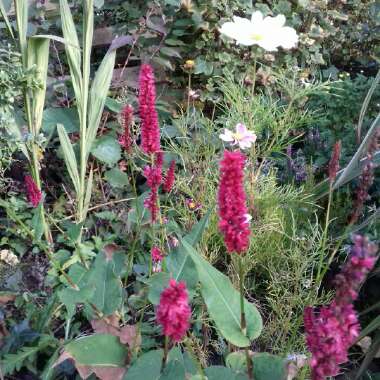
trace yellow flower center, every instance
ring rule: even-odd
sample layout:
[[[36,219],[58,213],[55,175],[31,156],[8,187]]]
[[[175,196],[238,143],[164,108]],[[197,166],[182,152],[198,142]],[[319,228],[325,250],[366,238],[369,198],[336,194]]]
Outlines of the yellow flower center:
[[[234,139],[239,141],[240,140],[243,138],[243,135],[238,132],[234,133],[233,132],[233,137]]]
[[[256,33],[252,33],[250,36],[251,39],[255,41],[260,41],[264,39],[264,36],[260,34]]]

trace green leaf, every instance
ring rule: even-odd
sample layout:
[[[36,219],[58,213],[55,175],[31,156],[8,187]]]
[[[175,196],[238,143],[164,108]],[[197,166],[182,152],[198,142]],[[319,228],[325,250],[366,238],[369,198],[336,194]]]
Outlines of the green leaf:
[[[116,139],[110,136],[103,136],[96,141],[91,151],[92,154],[99,160],[111,166],[115,165],[121,158],[121,149],[119,144]]]
[[[228,368],[221,366],[212,366],[205,369],[205,375],[207,376],[207,380],[235,380],[235,373],[229,368]]]
[[[105,252],[101,252],[97,256],[93,265],[89,272],[88,285],[94,287],[95,291],[91,300],[91,301],[97,308],[100,311],[105,315],[111,315],[119,308],[122,302],[122,286],[120,278],[115,274],[115,264],[113,257],[109,257]]]
[[[166,259],[166,263],[168,271],[176,281],[185,281],[189,291],[189,295],[191,298],[192,293],[195,289],[198,281],[198,273],[194,263],[184,247],[181,245],[171,252]],[[193,247],[199,242],[208,223],[211,212],[210,209],[205,216],[196,224],[193,227],[189,233],[183,238]]]
[[[179,53],[178,49],[177,49],[170,47],[164,47],[166,46],[162,47],[161,46],[160,53],[165,55],[171,57],[181,58],[181,54]]]
[[[171,275],[168,273],[164,272],[160,272],[152,275],[148,280],[149,291],[148,294],[148,299],[153,305],[157,305],[159,304],[160,296],[162,292],[168,285]]]
[[[88,126],[86,138],[86,154],[88,155],[92,149],[92,145],[95,139],[101,118],[109,89],[115,64],[116,50],[114,49],[108,51],[102,61],[102,62],[97,71],[90,90],[88,116]]]
[[[123,107],[123,104],[117,101],[116,100],[109,97],[107,97],[105,103],[105,105],[109,110],[118,114],[120,113]]]
[[[127,350],[126,346],[121,344],[119,338],[115,336],[107,334],[93,334],[93,335],[82,337],[65,345],[65,350],[73,356],[77,365],[91,366],[118,367],[124,366],[127,355]]]
[[[286,370],[286,359],[273,355],[266,353],[258,353],[253,356],[253,371],[255,380],[285,380],[287,375]]]
[[[43,114],[42,125],[42,129],[46,134],[50,135],[58,124],[62,124],[64,127],[67,133],[79,132],[79,120],[77,112],[74,108],[46,108]]]
[[[42,207],[43,207],[41,202],[36,209],[33,210],[33,215],[34,213],[31,223],[31,225],[34,231],[34,237],[35,241],[39,241],[41,238],[44,230],[44,226],[42,220],[42,211],[43,213]]]
[[[81,116],[81,110],[80,108],[82,100],[82,85],[81,62],[81,57],[79,41],[77,35],[75,26],[70,9],[69,5],[67,0],[60,0],[60,10],[62,29],[63,35],[66,42],[65,46],[66,54],[68,59],[68,63],[70,68],[71,78],[77,102],[78,106],[78,112]]]
[[[59,137],[63,153],[66,166],[73,184],[76,192],[79,193],[80,189],[80,183],[77,162],[73,148],[66,131],[63,125],[59,124],[57,127]]]
[[[49,57],[49,50],[50,40],[47,38],[41,38],[35,39],[31,38],[28,40],[27,61],[27,67],[31,68],[35,66],[37,70],[34,79],[39,81],[42,85],[36,89],[30,90],[31,106],[31,111],[33,123],[32,122],[33,133],[37,136],[41,128],[46,91],[46,82]]]
[[[123,380],[156,380],[160,377],[160,373],[163,356],[163,350],[154,350],[146,353],[139,357],[135,363],[129,368],[127,373]]]
[[[4,20],[8,30],[12,38],[14,39],[14,35],[12,27],[8,17],[7,14],[6,10],[3,3],[3,0],[0,0],[0,13]]]
[[[128,175],[117,168],[113,168],[105,173],[105,178],[108,183],[113,187],[118,188],[122,188],[126,187],[129,183]]]
[[[247,328],[247,337],[243,334],[240,324],[240,296],[238,291],[234,289],[228,277],[223,274],[216,269],[204,259],[183,239],[182,244],[193,260],[197,268],[199,279],[201,283],[201,292],[208,309],[208,312],[223,336],[230,342],[236,346],[241,347],[246,347],[250,345],[250,341],[256,338],[260,335],[262,328],[262,320],[258,311],[254,305],[246,300],[244,300]]]
[[[22,58],[23,64],[25,68],[27,64],[27,40],[28,18],[28,3],[24,0],[15,0],[14,3],[16,16],[16,20],[18,35],[19,42]]]

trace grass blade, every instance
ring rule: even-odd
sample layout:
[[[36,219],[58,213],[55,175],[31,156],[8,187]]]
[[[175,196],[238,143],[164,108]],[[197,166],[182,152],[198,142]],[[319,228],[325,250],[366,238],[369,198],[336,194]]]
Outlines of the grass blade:
[[[0,13],[2,17],[3,18],[7,28],[13,39],[15,38],[14,35],[13,30],[6,11],[2,0],[0,0]]]
[[[93,169],[91,168],[87,182],[87,184],[84,202],[84,215],[87,215],[91,199],[92,190],[93,182]]]
[[[347,178],[351,176],[353,172],[359,168],[361,158],[365,155],[368,145],[380,126],[380,113],[378,115],[373,123],[355,154],[349,163],[338,178],[333,187],[334,190],[341,186],[342,184],[347,182]]]
[[[65,163],[76,192],[78,193],[80,188],[80,184],[79,177],[77,161],[75,155],[73,148],[68,136],[67,132],[62,124],[58,124],[57,128],[59,137],[63,152]]]
[[[361,133],[364,117],[368,107],[369,103],[376,88],[379,83],[380,79],[380,70],[379,70],[367,94],[362,106],[359,116],[358,124],[356,130],[357,128],[357,133],[358,141],[362,140],[361,139]]]

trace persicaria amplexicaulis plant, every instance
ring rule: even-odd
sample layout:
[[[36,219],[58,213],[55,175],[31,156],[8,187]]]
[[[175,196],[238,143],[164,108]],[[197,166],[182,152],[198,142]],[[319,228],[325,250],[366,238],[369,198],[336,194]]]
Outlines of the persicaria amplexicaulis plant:
[[[359,335],[360,327],[353,303],[358,297],[358,292],[359,288],[374,265],[376,260],[374,256],[377,250],[376,246],[368,241],[368,239],[362,236],[357,235],[353,238],[354,244],[347,262],[341,271],[336,277],[334,282],[336,289],[336,295],[330,305],[322,307],[317,311],[309,307],[305,309],[304,318],[304,322],[308,347],[312,355],[311,361],[312,375],[312,380],[323,380],[330,376],[335,376],[339,374],[340,369],[340,365],[348,361],[348,350]]]
[[[38,206],[41,201],[42,197],[42,193],[33,179],[31,175],[26,175],[24,179],[25,187],[27,195],[27,198],[30,203],[34,208]]]

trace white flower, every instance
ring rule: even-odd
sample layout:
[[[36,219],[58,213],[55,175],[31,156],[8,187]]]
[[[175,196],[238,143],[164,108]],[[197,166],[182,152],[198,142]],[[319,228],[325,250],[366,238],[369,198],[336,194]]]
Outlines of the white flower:
[[[295,30],[290,27],[284,26],[286,20],[284,15],[278,15],[275,17],[268,16],[264,18],[260,11],[257,11],[252,14],[251,20],[235,16],[232,22],[227,22],[222,25],[220,32],[230,38],[235,39],[238,44],[249,46],[253,45],[257,45],[268,51],[276,51],[279,46],[288,49],[292,48],[298,43],[298,36]]]
[[[219,136],[223,141],[230,142],[234,145],[238,144],[241,149],[243,149],[250,148],[252,143],[256,141],[257,136],[253,132],[249,131],[245,125],[239,122],[236,126],[236,131],[235,133],[227,129],[226,128],[224,134],[220,134]]]

